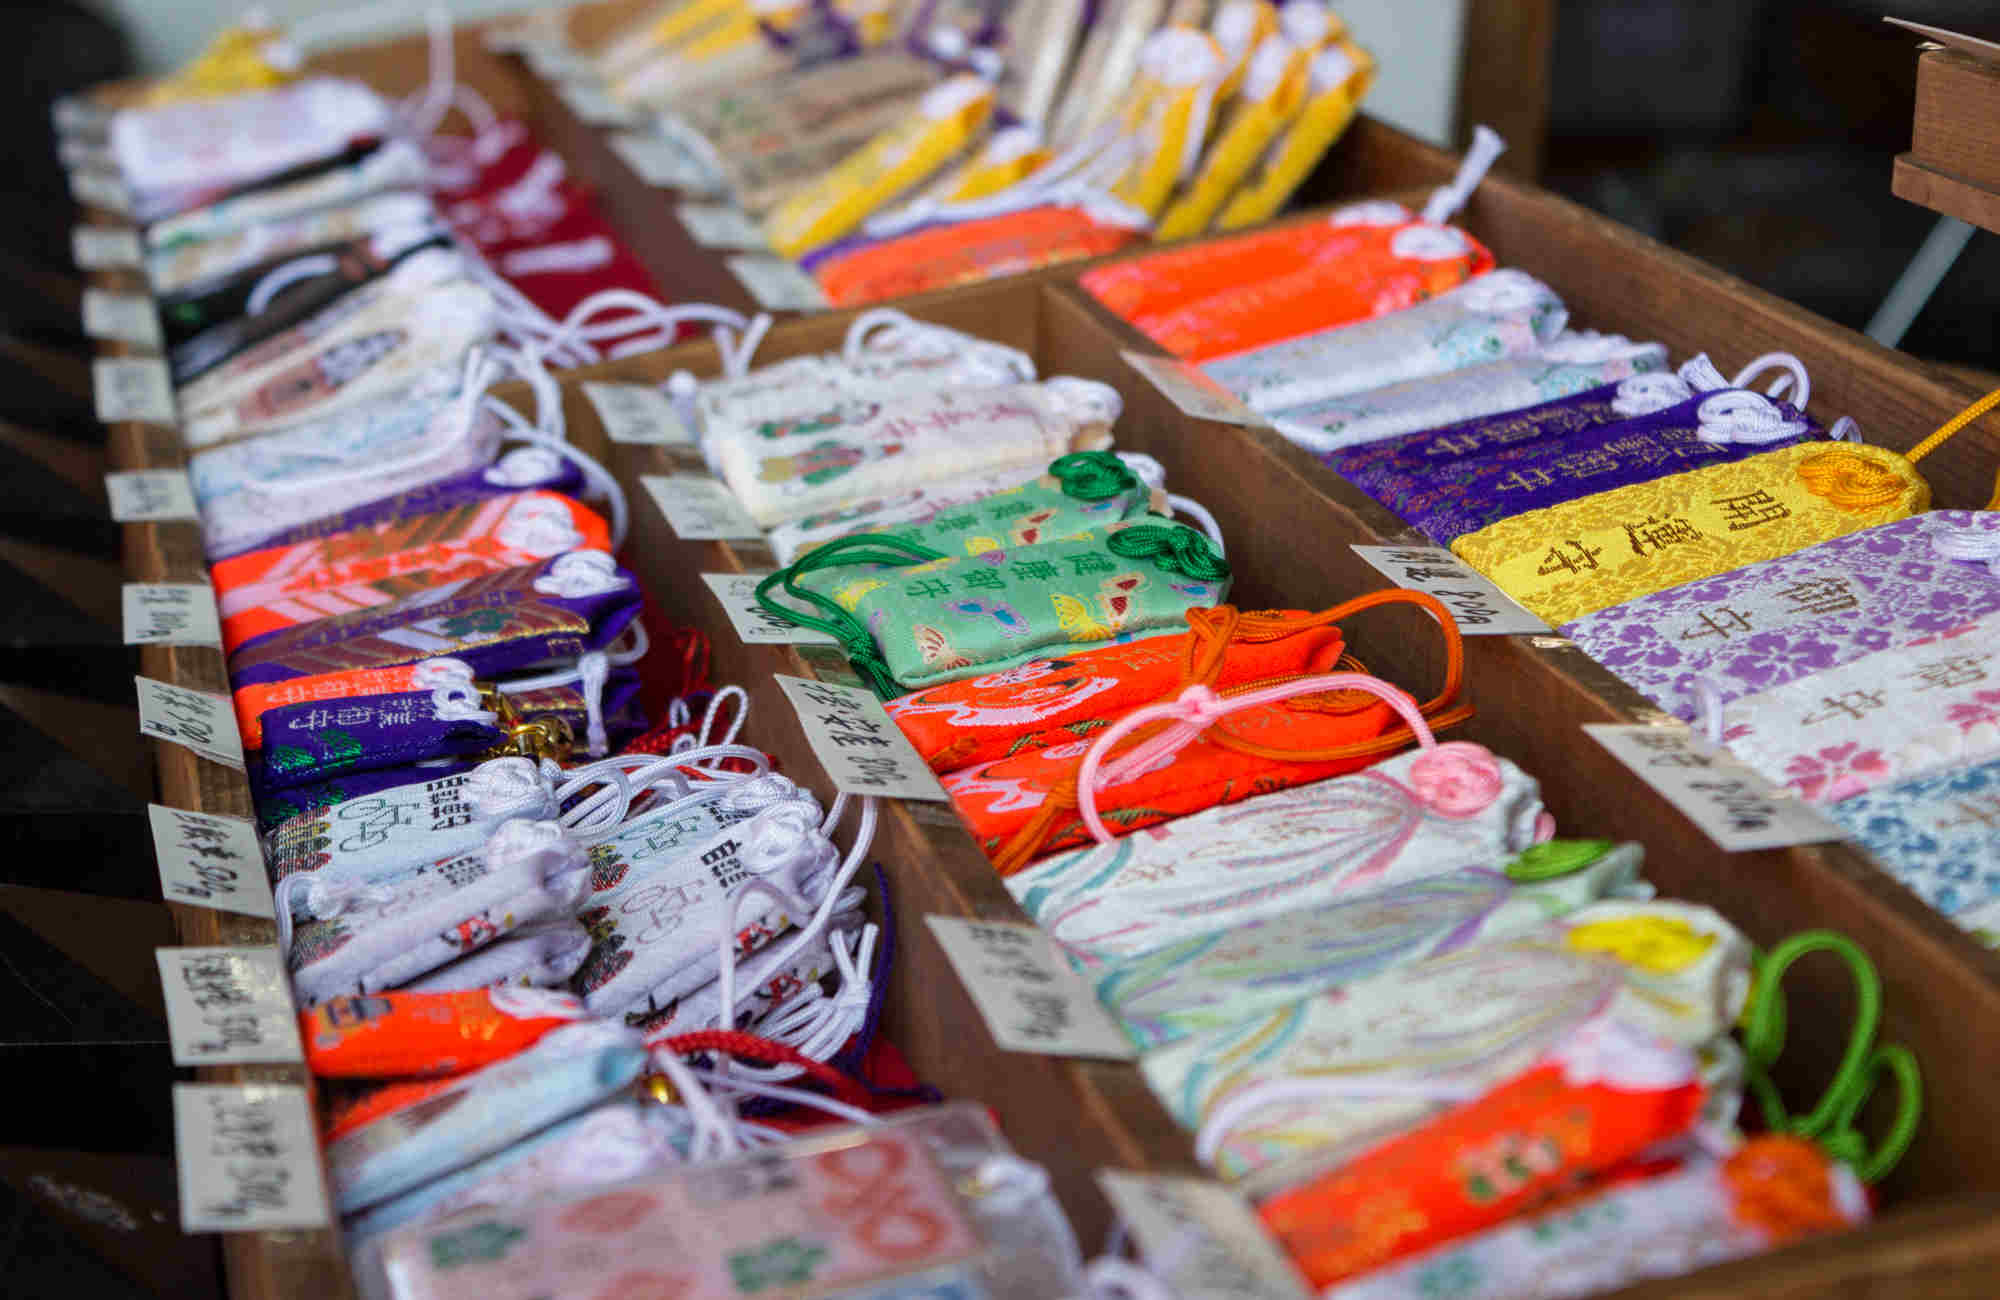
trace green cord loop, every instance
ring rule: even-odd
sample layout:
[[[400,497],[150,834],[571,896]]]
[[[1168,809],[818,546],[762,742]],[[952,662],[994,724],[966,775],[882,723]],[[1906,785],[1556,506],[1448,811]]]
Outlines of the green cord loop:
[[[891,674],[870,631],[840,605],[817,592],[797,586],[796,579],[808,573],[853,564],[905,566],[946,558],[944,553],[892,534],[859,534],[827,542],[760,581],[756,590],[759,606],[780,620],[832,636],[855,669],[881,699],[892,699],[903,691]],[[782,582],[786,595],[819,611],[816,615],[779,601],[772,593]]]
[[[1105,500],[1140,486],[1136,477],[1114,453],[1103,451],[1087,451],[1067,454],[1054,460],[1048,467],[1048,473],[1059,481],[1064,492],[1073,499],[1090,502]]]
[[[1922,1098],[1921,1072],[1915,1057],[1901,1044],[1874,1045],[1881,1014],[1881,981],[1873,963],[1858,945],[1839,933],[1821,930],[1792,935],[1756,963],[1754,992],[1742,1022],[1747,1086],[1755,1097],[1769,1130],[1817,1140],[1833,1157],[1851,1164],[1863,1182],[1875,1182],[1892,1170],[1911,1144],[1921,1116]],[[1817,1104],[1804,1116],[1789,1116],[1769,1072],[1784,1049],[1787,1025],[1781,980],[1795,961],[1817,952],[1832,952],[1847,965],[1855,983],[1855,1021],[1840,1063]],[[1854,1123],[1884,1073],[1897,1083],[1897,1108],[1888,1133],[1872,1150]]]
[[[1184,526],[1147,524],[1119,530],[1108,535],[1105,545],[1113,554],[1132,559],[1152,559],[1160,568],[1202,581],[1223,581],[1231,576],[1231,567],[1202,533]]]
[[[1611,839],[1553,839],[1534,845],[1523,851],[1503,869],[1509,879],[1521,883],[1533,883],[1557,878],[1585,868],[1596,862],[1615,847]]]

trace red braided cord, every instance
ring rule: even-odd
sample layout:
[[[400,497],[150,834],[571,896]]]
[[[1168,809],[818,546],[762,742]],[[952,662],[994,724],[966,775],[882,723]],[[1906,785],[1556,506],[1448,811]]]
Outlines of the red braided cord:
[[[810,1076],[832,1088],[837,1099],[867,1109],[871,1099],[860,1085],[832,1066],[805,1055],[789,1045],[741,1031],[702,1030],[668,1037],[654,1041],[650,1046],[679,1055],[707,1052],[721,1052],[770,1064],[790,1064],[804,1069]]]

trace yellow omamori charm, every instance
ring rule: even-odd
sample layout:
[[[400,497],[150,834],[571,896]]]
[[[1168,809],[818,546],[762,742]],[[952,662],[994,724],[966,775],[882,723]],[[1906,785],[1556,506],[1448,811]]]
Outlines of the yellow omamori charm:
[[[1610,605],[1787,554],[1811,544],[1905,517],[1928,507],[1931,491],[1906,457],[1890,450],[1858,444],[1810,442],[1609,491],[1504,519],[1455,540],[1451,548],[1539,616],[1558,626]]]

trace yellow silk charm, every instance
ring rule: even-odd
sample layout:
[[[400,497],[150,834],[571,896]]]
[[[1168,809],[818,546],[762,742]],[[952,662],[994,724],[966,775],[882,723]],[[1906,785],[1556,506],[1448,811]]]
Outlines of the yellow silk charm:
[[[984,127],[994,104],[994,89],[980,78],[958,75],[928,91],[913,115],[882,133],[806,187],[780,204],[765,221],[765,233],[780,256],[793,258],[850,233],[867,218],[913,186],[922,183],[957,157]]]
[[[1215,221],[1214,229],[1231,232],[1267,220],[1284,205],[1316,164],[1348,128],[1374,78],[1375,60],[1367,52],[1345,40],[1330,44],[1315,55],[1308,71],[1308,92],[1303,108],[1291,118],[1290,124],[1269,144],[1255,171],[1232,196]]]
[[[747,7],[745,0],[689,0],[682,4],[668,6],[664,11],[627,27],[601,48],[596,55],[596,68],[606,84],[613,87],[637,73],[649,61],[671,55],[676,49],[701,31],[711,29]]]
[[[1185,238],[1202,232],[1269,146],[1303,107],[1311,50],[1296,45],[1276,33],[1264,40],[1250,61],[1242,95],[1214,145],[1206,153],[1197,176],[1161,218],[1156,235],[1160,241]]]
[[[1148,99],[1145,115],[1132,136],[1139,150],[1121,180],[1112,188],[1114,196],[1152,216],[1158,214],[1180,180],[1194,172],[1211,125],[1216,89],[1228,69],[1221,51],[1212,38],[1193,28],[1179,27],[1156,33],[1146,47],[1144,69],[1159,88]]]
[[[151,86],[141,98],[142,105],[153,106],[246,93],[281,85],[297,78],[298,56],[285,45],[282,34],[266,22],[248,22],[219,31],[205,50],[181,70]]]
[[[1499,521],[1453,542],[1452,549],[1539,616],[1558,626],[1610,605],[1786,554],[1812,544],[1914,514],[1929,506],[1930,489],[1904,456],[1886,449],[1849,443],[1808,442],[1724,464],[1619,488]]]

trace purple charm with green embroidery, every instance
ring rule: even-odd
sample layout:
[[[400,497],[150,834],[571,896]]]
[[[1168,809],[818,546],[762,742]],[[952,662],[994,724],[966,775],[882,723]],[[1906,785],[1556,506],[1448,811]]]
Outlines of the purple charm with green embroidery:
[[[479,690],[468,683],[455,682],[438,688],[295,704],[267,710],[262,715],[265,743],[260,751],[264,790],[273,792],[326,779],[343,772],[396,767],[430,759],[481,755],[506,743],[508,735],[498,715],[486,707]]]
[[[269,833],[291,820],[414,783],[433,782],[465,774],[478,764],[473,760],[445,760],[397,768],[350,771],[336,777],[276,790],[265,789],[261,765],[252,764],[248,772],[260,832]]]

